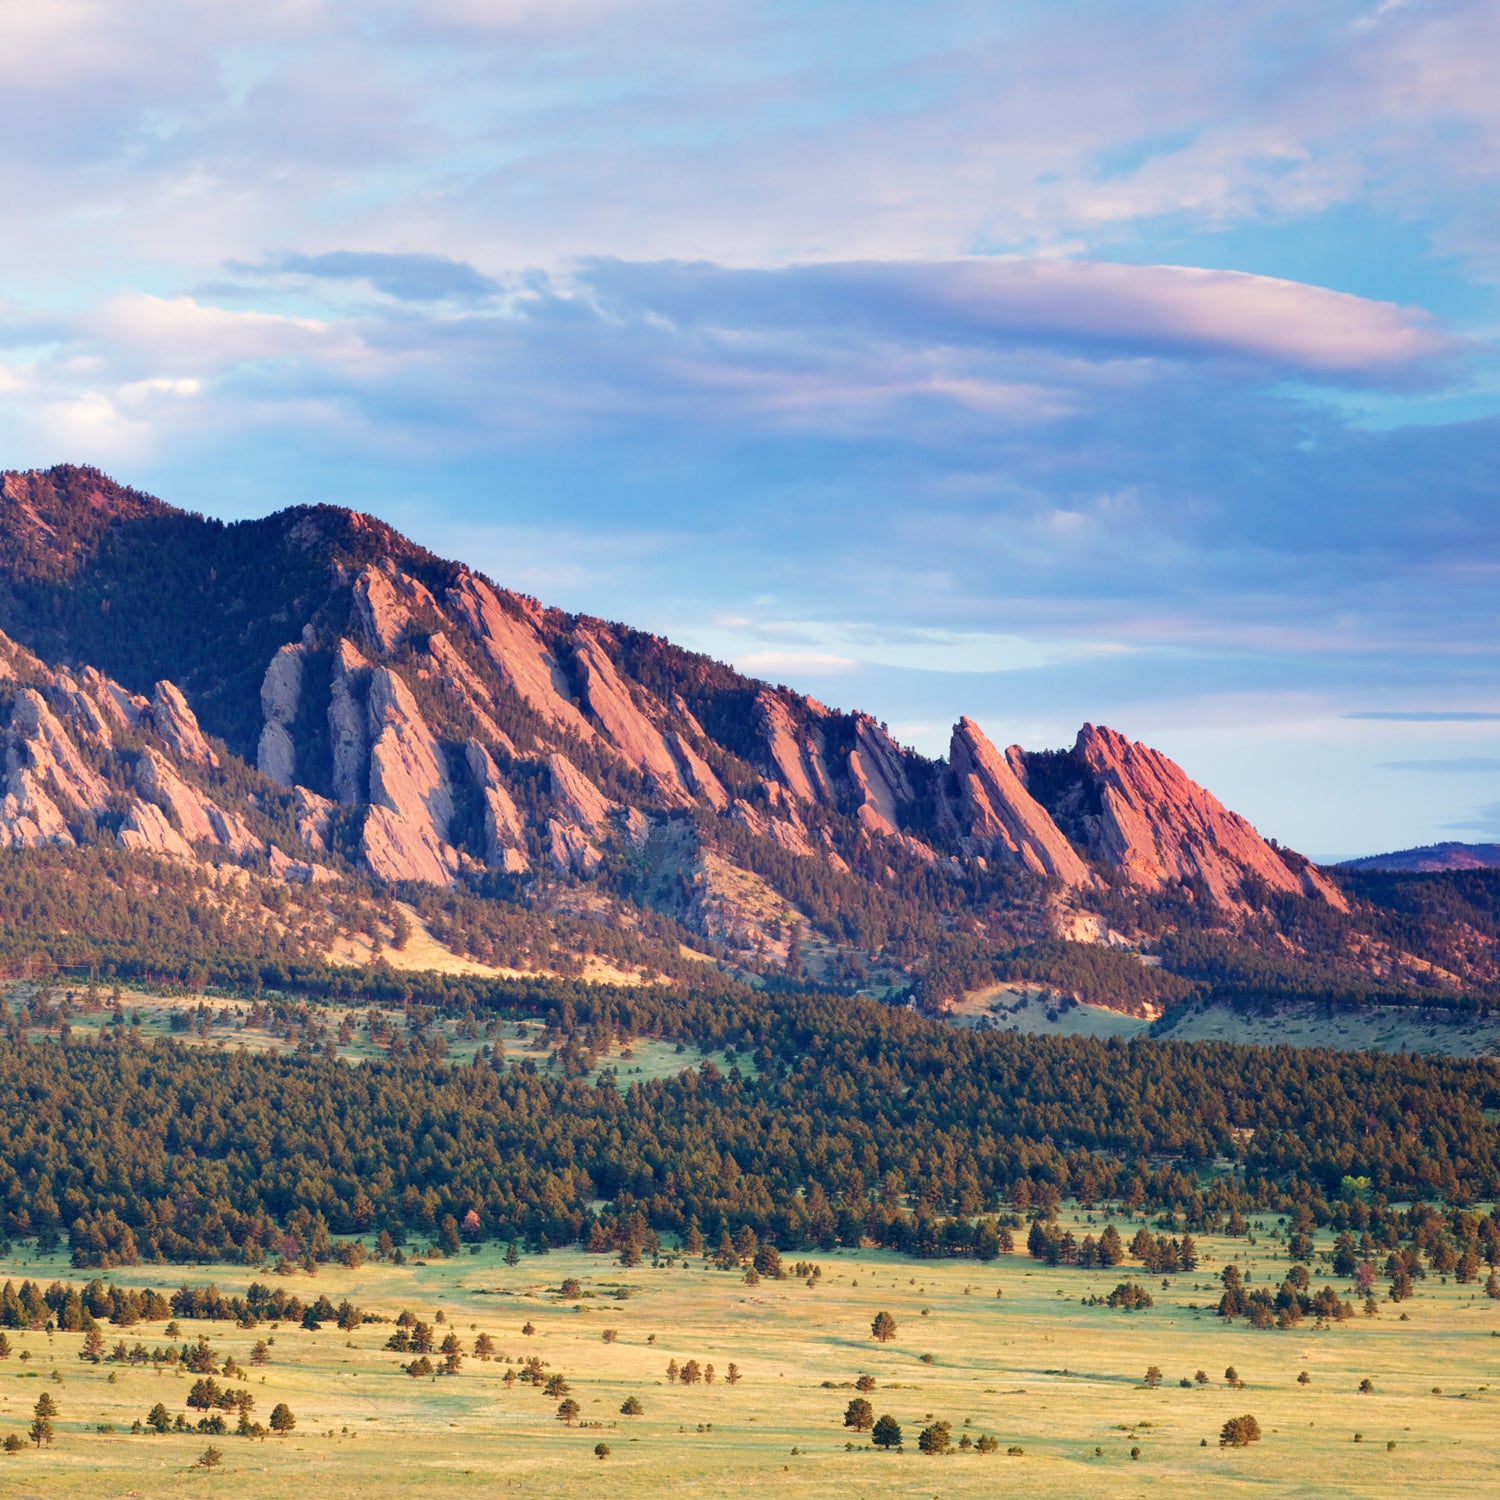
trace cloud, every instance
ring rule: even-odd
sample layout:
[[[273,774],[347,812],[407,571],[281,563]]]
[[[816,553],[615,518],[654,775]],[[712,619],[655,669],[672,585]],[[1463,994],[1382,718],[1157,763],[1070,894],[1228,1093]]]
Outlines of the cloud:
[[[1500,773],[1500,758],[1490,757],[1456,757],[1445,759],[1419,759],[1382,762],[1378,768],[1383,769],[1430,773],[1475,774],[1491,774]]]
[[[1500,802],[1492,802],[1475,809],[1460,820],[1442,826],[1457,831],[1477,832],[1500,841]]]
[[[851,658],[829,653],[789,651],[755,651],[736,656],[735,663],[739,669],[751,675],[767,677],[777,674],[808,674],[816,676],[848,673],[859,665]]]
[[[325,322],[282,314],[222,308],[185,296],[168,298],[136,293],[107,299],[97,310],[78,319],[73,330],[114,359],[144,359],[166,368],[202,373],[250,361],[335,354],[346,341]]]
[[[1028,344],[1152,357],[1238,359],[1314,376],[1393,374],[1454,352],[1459,344],[1423,312],[1282,279],[1197,268],[1007,257],[920,263],[856,262],[795,266],[774,270],[737,270],[706,264],[591,264],[584,279],[611,311],[650,311],[688,326],[763,331],[774,328],[861,330],[873,335],[964,346]]]
[[[363,280],[387,296],[403,301],[429,302],[449,299],[464,302],[486,301],[501,292],[501,283],[478,272],[472,265],[439,254],[336,251],[310,255],[287,252],[256,264],[231,261],[226,268],[239,273],[266,276],[296,275],[329,280]]]
[[[1367,711],[1344,714],[1345,719],[1387,722],[1428,723],[1467,723],[1500,721],[1500,712],[1468,710],[1408,710],[1404,711]]]

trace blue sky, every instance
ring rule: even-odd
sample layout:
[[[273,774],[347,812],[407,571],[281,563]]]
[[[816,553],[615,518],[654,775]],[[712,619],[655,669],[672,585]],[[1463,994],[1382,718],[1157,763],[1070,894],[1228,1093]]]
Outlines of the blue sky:
[[[1265,830],[1324,859],[1445,838],[1500,838],[1499,522],[1500,6],[1413,0],[1286,4],[685,3],[681,0],[266,0],[55,0],[0,8],[0,464],[94,463],[177,504],[234,517],[317,499],[359,506],[549,602],[632,621],[838,704],[870,708],[906,740],[935,753],[965,711],[1003,742],[1065,744],[1087,718],[1162,747]]]

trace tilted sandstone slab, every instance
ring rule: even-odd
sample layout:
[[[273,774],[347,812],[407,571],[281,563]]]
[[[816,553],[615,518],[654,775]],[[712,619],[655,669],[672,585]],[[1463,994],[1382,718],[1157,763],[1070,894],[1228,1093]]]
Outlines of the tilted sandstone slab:
[[[109,804],[109,790],[103,779],[83,757],[69,735],[36,688],[22,688],[15,698],[6,739],[7,773],[26,772],[40,786],[45,786],[53,797],[81,811],[103,812]]]
[[[142,792],[149,800],[169,813],[176,826],[190,843],[216,843],[220,841],[209,813],[209,799],[181,778],[167,760],[156,751],[149,748],[143,751],[136,764],[136,781]]]
[[[132,803],[118,835],[120,844],[127,849],[160,854],[186,860],[194,860],[192,848],[184,837],[172,825],[160,807],[137,798]]]
[[[348,639],[341,639],[335,652],[330,685],[330,701],[327,713],[332,760],[332,783],[338,804],[355,807],[366,798],[368,751],[367,714],[364,704],[370,668],[368,661]]]
[[[598,834],[606,828],[609,814],[616,804],[604,795],[568,758],[560,753],[554,753],[548,759],[552,797],[562,821],[579,825],[590,834]]]
[[[585,876],[592,873],[602,862],[602,854],[586,831],[575,824],[561,822],[554,817],[547,821],[548,851],[551,862],[561,872]]]
[[[1241,883],[1247,874],[1257,877],[1273,890],[1294,894],[1316,894],[1345,910],[1346,902],[1336,887],[1299,856],[1292,856],[1303,868],[1296,870],[1262,838],[1247,820],[1230,810],[1167,757],[1108,728],[1084,724],[1072,752],[1092,773],[1102,806],[1099,837],[1102,855],[1137,885],[1151,889],[1171,880],[1202,879],[1217,904],[1230,908],[1244,905]]]
[[[180,759],[217,767],[220,761],[201,732],[197,719],[181,691],[171,681],[163,680],[155,684],[149,715],[156,731]]]
[[[313,850],[324,851],[328,846],[336,804],[305,787],[299,785],[292,788],[292,811],[300,840]]]
[[[576,664],[581,677],[583,696],[591,713],[603,728],[605,736],[628,763],[650,779],[664,801],[671,805],[685,805],[690,800],[680,768],[659,728],[641,711],[602,645],[594,635],[580,628],[573,636]]]
[[[432,633],[429,641],[428,652],[447,690],[457,698],[469,715],[485,743],[498,747],[510,756],[516,754],[513,742],[498,726],[491,715],[489,696],[470,665],[443,631]]]
[[[282,646],[271,659],[262,682],[260,699],[264,724],[258,743],[257,764],[262,773],[284,786],[292,786],[296,772],[296,748],[291,729],[299,710],[302,695],[305,649],[299,642]]]
[[[110,722],[100,704],[77,681],[67,669],[60,669],[55,676],[55,701],[69,721],[75,733],[107,750],[113,747],[113,736]]]
[[[129,691],[91,666],[86,666],[78,673],[81,685],[117,729],[130,729],[138,726],[149,708],[148,700]]]
[[[512,874],[525,873],[531,866],[526,851],[525,824],[492,757],[480,742],[470,738],[465,747],[466,763],[481,793],[484,805],[485,862],[488,868]]]
[[[353,602],[355,619],[367,648],[377,655],[392,653],[399,647],[411,624],[411,613],[400,598],[391,580],[382,569],[369,565],[358,575],[353,588]]]
[[[950,765],[959,785],[959,824],[972,850],[1074,886],[1093,885],[1094,877],[1047,812],[1025,789],[1004,757],[973,721],[965,717],[955,726],[950,747]]]
[[[442,750],[423,718],[406,683],[391,668],[374,667],[369,675],[368,714],[371,740],[369,794],[370,809],[363,834],[366,859],[375,875],[388,880],[410,880],[442,885],[451,884],[458,865],[457,854],[446,841],[453,812],[452,793]]]
[[[730,799],[718,777],[685,736],[676,730],[667,730],[664,735],[665,741],[680,768],[682,778],[692,795],[707,803],[717,811],[722,811],[728,807]]]
[[[899,832],[901,804],[910,802],[913,794],[901,750],[873,718],[862,714],[855,719],[855,747],[848,756],[848,774],[861,800],[855,814],[866,830],[890,836]]]
[[[785,788],[803,802],[830,805],[835,800],[821,739],[815,727],[800,727],[781,695],[767,689],[757,693],[754,703],[756,721],[776,777]]]
[[[450,609],[466,624],[501,677],[533,711],[545,721],[588,741],[594,738],[594,731],[573,701],[567,678],[530,618],[524,618],[507,610],[488,583],[466,572],[447,596]]]

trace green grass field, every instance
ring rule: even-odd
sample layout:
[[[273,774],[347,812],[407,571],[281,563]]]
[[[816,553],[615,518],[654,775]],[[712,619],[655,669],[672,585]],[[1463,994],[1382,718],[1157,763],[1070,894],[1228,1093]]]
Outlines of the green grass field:
[[[81,1334],[11,1331],[12,1357],[0,1362],[0,1433],[23,1432],[40,1390],[51,1391],[60,1411],[53,1448],[0,1456],[0,1493],[65,1497],[160,1496],[228,1488],[238,1497],[517,1494],[532,1496],[622,1495],[976,1496],[1008,1491],[1064,1496],[1259,1494],[1282,1496],[1489,1495],[1500,1464],[1500,1306],[1476,1287],[1428,1277],[1412,1300],[1340,1326],[1259,1332],[1212,1316],[1223,1257],[1238,1254],[1259,1285],[1285,1271],[1278,1246],[1262,1231],[1258,1244],[1204,1237],[1200,1270],[1169,1281],[1133,1273],[1156,1296],[1156,1307],[1133,1314],[1079,1303],[1119,1281],[1121,1272],[1047,1268],[1018,1253],[993,1261],[907,1261],[876,1252],[816,1254],[822,1277],[759,1282],[692,1263],[623,1269],[607,1257],[560,1251],[505,1267],[499,1246],[421,1265],[322,1266],[316,1277],[258,1275],[310,1301],[322,1292],[391,1319],[404,1308],[465,1343],[488,1331],[500,1354],[490,1363],[468,1356],[458,1377],[412,1380],[384,1346],[393,1324],[367,1323],[353,1333],[182,1320],[181,1342],[206,1334],[218,1355],[248,1366],[255,1339],[273,1339],[270,1364],[248,1372],[258,1421],[284,1400],[296,1412],[297,1429],[284,1439],[133,1434],[128,1429],[157,1402],[182,1412],[192,1376],[80,1361]],[[859,1374],[874,1375],[873,1409],[902,1423],[905,1452],[879,1453],[841,1426]],[[242,1292],[254,1275],[242,1267],[162,1267],[109,1272],[115,1282],[170,1291],[185,1280]],[[581,1424],[566,1428],[541,1388],[503,1379],[531,1354],[568,1379]],[[949,1420],[954,1436],[994,1434],[998,1454],[919,1455],[916,1434],[930,1420]],[[64,1257],[0,1262],[0,1277],[85,1280]],[[1221,1450],[1216,1439],[1225,1419],[1248,1412],[1259,1419],[1263,1440],[1244,1450]],[[713,1385],[667,1384],[666,1364],[694,1359],[718,1367]],[[158,1323],[104,1333],[153,1347],[166,1341]],[[892,1343],[874,1343],[869,1324],[884,1309],[898,1322]],[[194,1465],[210,1442],[224,1455],[213,1476]],[[581,1280],[581,1295],[556,1295],[565,1276]],[[645,1408],[636,1419],[619,1414],[630,1395]],[[1142,1383],[1150,1364],[1165,1374],[1159,1389]],[[1231,1390],[1222,1375],[1233,1364],[1245,1385]],[[732,1361],[743,1376],[733,1387],[723,1377]],[[1209,1385],[1178,1386],[1204,1369]]]

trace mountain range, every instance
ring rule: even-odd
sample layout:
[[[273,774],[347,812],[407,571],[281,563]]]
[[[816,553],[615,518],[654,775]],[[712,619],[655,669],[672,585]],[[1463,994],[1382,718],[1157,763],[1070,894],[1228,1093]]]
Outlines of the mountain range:
[[[595,932],[629,930],[654,946],[648,973],[706,962],[730,973],[911,990],[937,1004],[1029,957],[1028,977],[1065,979],[1081,948],[1106,949],[1131,1003],[1168,1003],[1205,963],[1234,966],[1226,952],[1330,963],[1345,979],[1450,990],[1493,981],[1493,935],[1470,909],[1396,933],[1378,891],[1269,841],[1163,755],[1113,729],[1085,723],[1069,749],[1000,748],[968,717],[954,726],[946,760],[901,746],[872,715],[830,707],[624,625],[557,610],[423,549],[374,518],[330,505],[301,505],[232,525],[173,508],[90,469],[67,466],[0,477],[0,695],[6,758],[0,842],[18,851],[66,848],[172,861],[224,892],[267,881],[298,890],[305,910],[325,889],[376,902],[397,894],[455,950],[525,970],[582,962]],[[504,910],[534,919],[524,953],[494,936]],[[1219,934],[1213,954],[1185,945],[1188,932]]]

